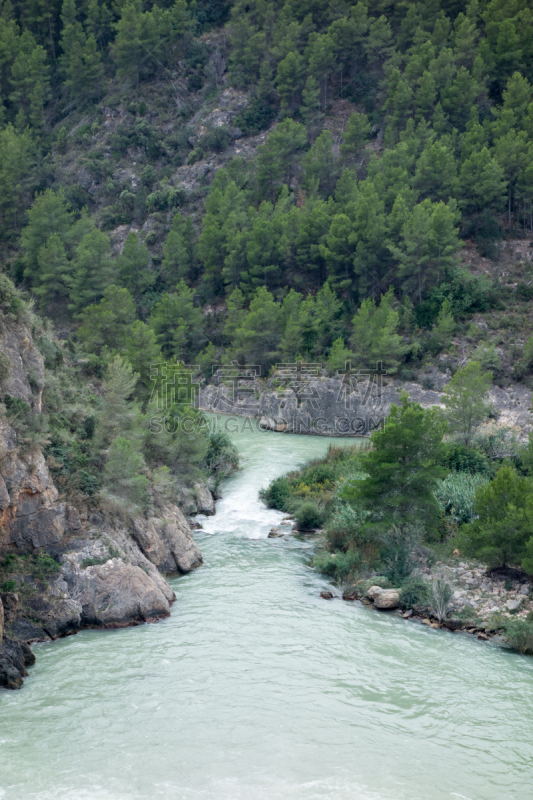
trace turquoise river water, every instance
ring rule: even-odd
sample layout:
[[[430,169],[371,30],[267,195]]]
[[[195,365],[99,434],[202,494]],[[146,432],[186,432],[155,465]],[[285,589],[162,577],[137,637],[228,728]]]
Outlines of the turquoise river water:
[[[0,800],[445,800],[507,800],[533,797],[533,661],[465,636],[426,629],[393,616],[339,600],[325,601],[317,597],[328,582],[307,566],[313,543],[303,538],[267,539],[268,530],[283,516],[262,506],[257,491],[277,476],[326,451],[330,439],[248,431],[234,434],[244,468],[227,482],[215,517],[202,519],[204,530],[195,534],[204,557],[204,567],[170,582],[178,595],[170,618],[159,623],[116,631],[87,631],[51,644],[35,645],[37,661],[21,692],[0,692]]]

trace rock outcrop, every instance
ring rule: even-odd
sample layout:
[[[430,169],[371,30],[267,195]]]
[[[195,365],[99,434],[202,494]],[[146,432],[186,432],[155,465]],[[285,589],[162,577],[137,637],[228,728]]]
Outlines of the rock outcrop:
[[[186,573],[202,564],[202,558],[187,521],[177,505],[168,501],[156,508],[148,518],[140,514],[129,520],[111,519],[61,501],[40,447],[21,447],[15,430],[6,419],[0,417],[0,559],[3,587],[11,590],[0,593],[0,686],[12,689],[20,687],[28,667],[35,660],[28,644],[68,635],[87,627],[116,628],[153,621],[169,615],[175,594],[163,576],[168,573]],[[3,331],[3,347],[11,363],[8,386],[11,396],[27,402],[38,414],[41,409],[43,360],[24,327],[15,325]],[[190,491],[190,514],[199,509],[204,513],[214,513],[214,500],[209,490],[199,485]]]
[[[440,375],[440,382],[434,377],[439,388],[426,389],[417,383],[388,378],[379,383],[376,379],[354,375],[336,378],[318,377],[307,380],[282,381],[280,386],[275,386],[275,379],[265,382],[258,379],[234,386],[210,384],[200,388],[198,403],[200,408],[211,412],[258,419],[261,429],[287,433],[356,437],[367,436],[383,423],[390,411],[391,404],[398,404],[402,390],[425,408],[443,405],[443,389],[451,375]],[[489,399],[500,424],[516,428],[523,437],[532,429],[533,419],[530,411],[532,400],[532,391],[519,383],[504,389],[494,385],[489,392]]]

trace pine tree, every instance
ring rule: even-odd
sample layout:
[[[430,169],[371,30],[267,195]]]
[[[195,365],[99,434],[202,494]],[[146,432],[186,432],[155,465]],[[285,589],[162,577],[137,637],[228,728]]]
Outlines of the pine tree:
[[[136,387],[136,396],[144,403],[149,397],[153,387],[152,372],[152,367],[163,362],[163,356],[154,330],[140,320],[136,320],[129,330],[125,346],[125,355],[134,372],[140,376]]]
[[[13,89],[10,95],[10,100],[31,124],[38,131],[44,124],[44,107],[49,95],[49,69],[47,63],[46,52],[42,46],[37,44],[29,31],[25,31],[20,38],[19,51],[13,63],[11,74],[11,82]]]
[[[281,109],[288,112],[291,108],[294,101],[295,97],[302,87],[302,81],[303,71],[302,60],[299,54],[293,51],[288,54],[278,65],[276,79],[276,87],[281,99]]]
[[[174,286],[179,280],[194,277],[197,259],[196,250],[196,239],[191,217],[183,218],[181,214],[175,214],[172,227],[163,246],[163,258],[162,267],[167,284]]]
[[[488,414],[488,406],[486,400],[486,396],[491,386],[493,377],[491,372],[484,372],[480,364],[475,361],[471,361],[457,369],[446,388],[443,398],[450,432],[458,434],[460,438],[466,447],[470,446],[475,429]]]
[[[136,317],[134,300],[127,289],[112,285],[105,290],[103,299],[97,304],[89,306],[82,311],[81,318],[81,324],[77,332],[77,337],[83,344],[86,352],[100,354],[105,346],[110,350],[124,350],[130,334],[130,328]]]
[[[437,408],[425,409],[410,400],[405,392],[401,398],[399,406],[393,405],[384,428],[374,433],[372,437],[372,448],[364,457],[362,468],[366,474],[365,479],[353,482],[345,492],[346,498],[368,510],[371,516],[367,525],[384,533],[394,524],[398,527],[403,537],[407,538],[410,529],[420,527],[431,533],[436,530],[438,518],[438,505],[434,495],[437,480],[443,476],[445,470],[437,466],[442,449],[444,427]]]
[[[363,301],[359,310],[352,320],[353,330],[350,342],[356,366],[365,369],[374,369],[377,362],[382,362],[384,367],[390,372],[396,372],[403,357],[408,349],[401,337],[397,332],[399,325],[399,313],[392,307],[395,299],[392,288],[381,297],[379,306],[369,298]]]
[[[333,152],[333,138],[330,131],[323,131],[302,160],[303,172],[303,183],[307,191],[311,193],[316,189],[320,196],[327,199],[334,191],[338,175],[338,165]]]
[[[110,240],[106,234],[95,228],[83,237],[77,249],[73,265],[73,277],[70,295],[71,303],[68,308],[76,314],[81,313],[86,307],[99,301],[104,295],[105,290],[113,281],[114,266],[110,256]]]
[[[21,245],[24,254],[23,259],[25,267],[24,275],[31,283],[38,282],[40,268],[38,259],[40,250],[46,243],[51,235],[57,234],[61,242],[65,245],[72,225],[72,215],[62,194],[57,194],[49,189],[37,196],[28,213],[28,223],[22,232]]]
[[[442,200],[446,202],[457,193],[457,167],[453,152],[441,142],[437,141],[426,146],[417,162],[413,185],[423,196],[432,200]]]
[[[155,307],[151,315],[149,322],[157,337],[157,341],[166,357],[170,356],[178,360],[190,361],[196,352],[200,351],[203,345],[203,319],[201,310],[194,305],[194,297],[193,292],[182,279],[173,294],[166,293]]]
[[[118,272],[120,284],[129,290],[138,303],[142,295],[154,282],[154,277],[153,273],[149,271],[150,254],[145,244],[140,241],[138,236],[135,232],[131,232],[126,239],[122,253],[117,262]]]
[[[33,288],[34,293],[39,297],[41,309],[53,313],[53,309],[49,308],[51,303],[64,299],[68,296],[71,277],[72,268],[67,258],[64,245],[58,233],[53,233],[39,249],[37,256],[38,272],[34,279]]]
[[[232,351],[235,357],[245,363],[261,365],[265,371],[275,361],[280,340],[279,317],[280,310],[271,293],[264,287],[260,287],[250,304],[249,310],[242,324],[235,332]]]
[[[341,156],[345,162],[354,162],[358,161],[365,145],[368,140],[371,127],[366,114],[358,112],[354,112],[349,119],[343,137],[343,141],[340,147]]]

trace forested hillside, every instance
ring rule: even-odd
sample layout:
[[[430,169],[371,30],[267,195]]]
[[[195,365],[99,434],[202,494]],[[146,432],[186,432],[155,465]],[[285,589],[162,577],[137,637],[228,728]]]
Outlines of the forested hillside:
[[[100,379],[118,353],[139,375],[138,399],[147,401],[150,363],[166,360],[200,364],[207,376],[212,364],[237,359],[270,368],[276,361],[321,360],[334,372],[349,358],[361,365],[383,358],[388,369],[411,376],[440,354],[472,353],[500,379],[528,379],[533,365],[533,339],[529,339],[529,301],[532,295],[529,242],[533,229],[533,12],[526,1],[342,2],[163,2],[76,0],[25,3],[2,0],[0,36],[1,94],[0,168],[3,265],[6,272],[84,355],[85,374]]]

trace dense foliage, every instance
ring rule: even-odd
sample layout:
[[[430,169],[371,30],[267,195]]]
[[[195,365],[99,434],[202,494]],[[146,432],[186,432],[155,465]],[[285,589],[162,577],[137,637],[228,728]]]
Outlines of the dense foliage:
[[[225,2],[60,0],[40,6],[1,0],[0,151],[2,237],[11,275],[34,293],[42,312],[69,326],[80,322],[80,339],[104,372],[113,352],[129,359],[145,384],[144,353],[203,364],[239,359],[270,368],[276,361],[323,360],[333,373],[349,359],[359,364],[382,359],[391,372],[446,348],[464,316],[499,305],[492,281],[459,268],[458,254],[464,237],[473,237],[484,254],[496,254],[503,234],[532,229],[533,63],[532,13],[526,0],[416,3],[371,3]],[[248,92],[248,102],[236,122],[246,136],[278,121],[252,159],[234,158],[203,188],[189,192],[171,180],[176,167],[225,150],[235,134],[231,128],[209,126],[198,138],[187,124],[200,104],[216,97],[226,72],[230,86]],[[72,180],[68,167],[74,154],[100,199]],[[120,225],[133,226],[118,258],[107,233]],[[132,160],[139,164],[139,182],[123,180],[114,165]],[[516,377],[526,377],[533,367],[529,344],[516,362]],[[119,102],[121,122],[106,133],[107,117]],[[216,310],[202,316],[198,304],[217,303]],[[155,88],[162,105],[148,114]],[[528,300],[528,285],[522,281],[517,299]],[[216,38],[219,25],[226,25],[224,37]],[[210,29],[215,38],[198,37]]]

